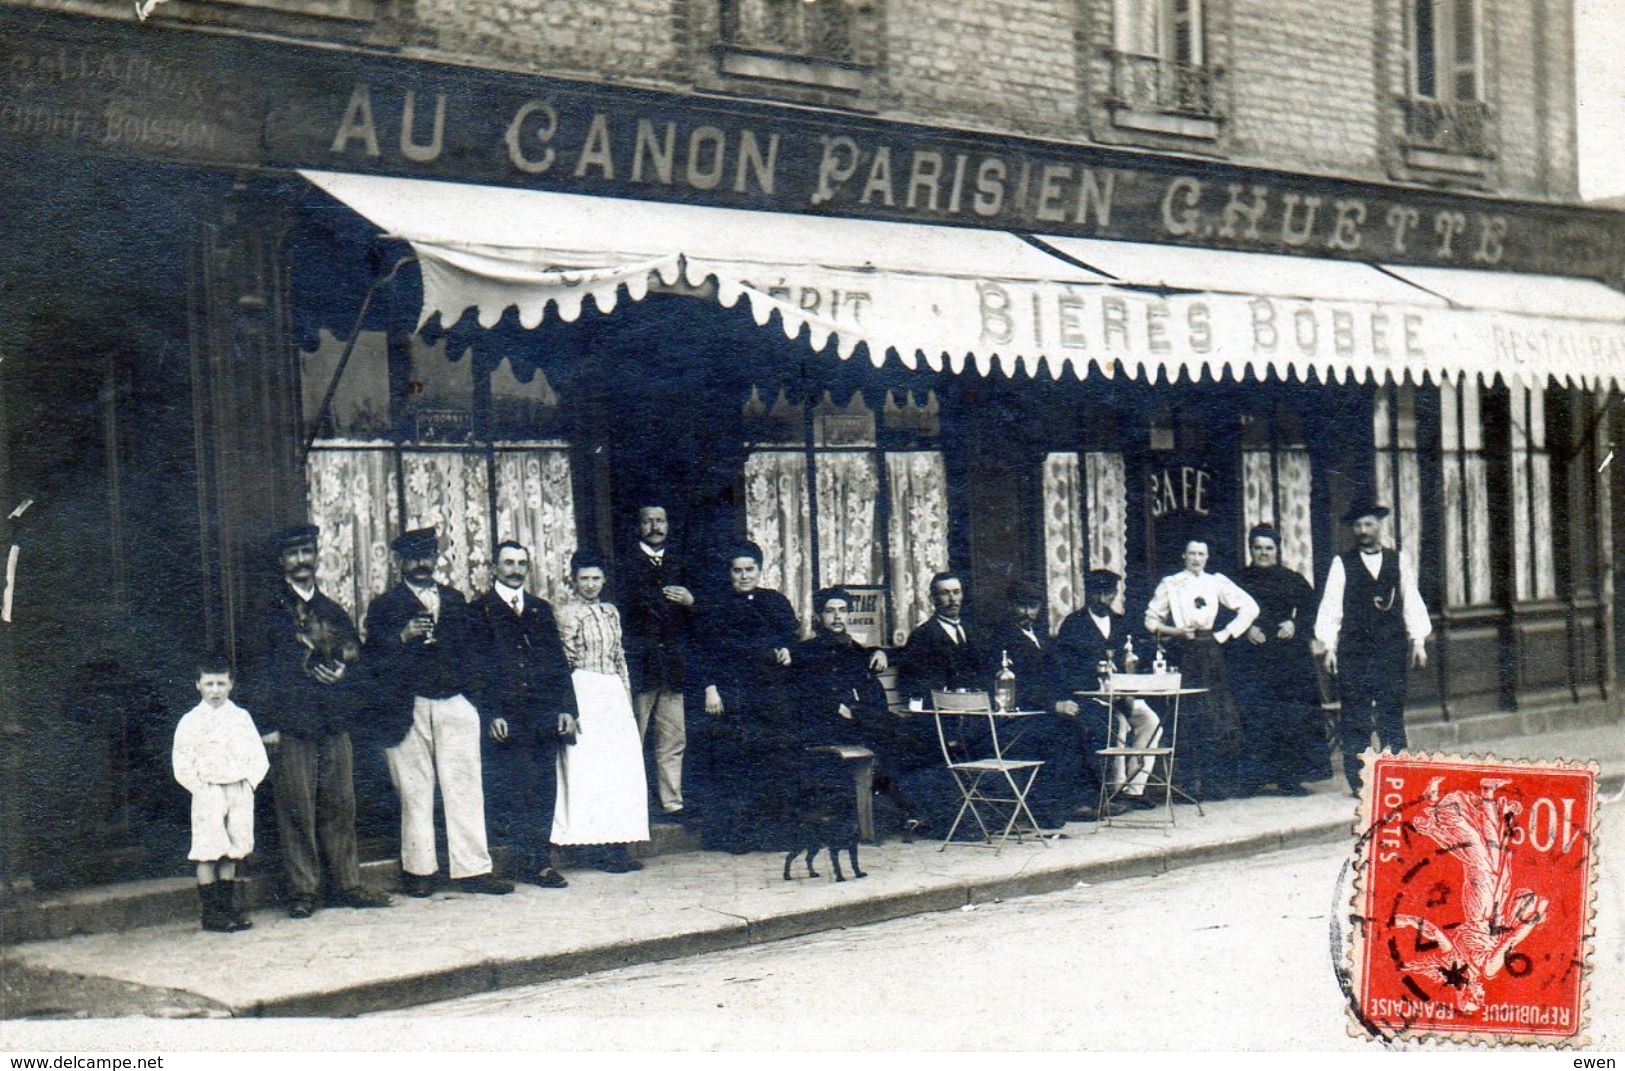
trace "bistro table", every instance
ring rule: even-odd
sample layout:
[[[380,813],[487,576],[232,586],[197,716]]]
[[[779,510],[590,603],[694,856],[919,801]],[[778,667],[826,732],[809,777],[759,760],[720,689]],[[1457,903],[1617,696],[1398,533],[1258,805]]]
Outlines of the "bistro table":
[[[968,812],[983,833],[983,843],[1000,849],[1013,833],[1019,842],[1026,834],[1036,835],[1042,844],[1049,846],[1027,804],[1027,797],[1044,761],[1010,758],[1006,753],[1018,734],[1014,729],[1024,719],[1045,714],[1043,710],[997,710],[985,691],[957,692],[932,691],[932,707],[920,709],[909,708],[909,714],[927,714],[933,716],[944,761],[961,795],[962,803],[939,851],[947,849]],[[950,742],[963,742],[965,723],[971,719],[985,720],[990,754],[977,758],[956,755]],[[1008,815],[996,838],[983,816],[984,807],[996,827],[1000,815]],[[945,725],[949,719],[957,719],[956,732],[951,737]]]
[[[1207,693],[1207,688],[1183,687],[1179,673],[1124,674],[1114,673],[1103,678],[1104,687],[1075,691],[1075,696],[1100,703],[1106,710],[1108,746],[1095,752],[1101,761],[1101,785],[1097,827],[1113,823],[1107,807],[1121,795],[1128,779],[1117,785],[1112,784],[1112,766],[1115,761],[1141,758],[1153,764],[1145,788],[1164,789],[1166,824],[1170,828],[1175,824],[1174,795],[1196,806],[1198,815],[1205,816],[1200,802],[1175,784],[1176,754],[1181,697]],[[1162,715],[1162,731],[1151,743],[1157,745],[1165,732],[1169,745],[1136,747],[1117,742],[1127,734],[1119,731],[1118,701],[1127,701],[1130,705],[1138,699],[1170,699],[1169,710]],[[1163,775],[1159,778],[1155,772],[1157,759],[1163,760]]]

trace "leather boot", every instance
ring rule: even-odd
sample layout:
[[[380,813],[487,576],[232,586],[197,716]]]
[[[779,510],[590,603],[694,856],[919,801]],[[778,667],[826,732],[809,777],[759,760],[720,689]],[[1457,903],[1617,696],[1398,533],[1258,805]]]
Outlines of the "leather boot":
[[[231,893],[227,887],[229,883],[216,881],[211,883],[198,886],[201,929],[210,932],[232,932],[233,924],[229,912],[222,897],[223,892],[227,897]]]
[[[235,932],[252,928],[253,923],[247,916],[244,908],[247,898],[247,881],[235,880],[227,883],[218,883],[226,886],[222,901],[223,912],[229,920],[231,930]]]

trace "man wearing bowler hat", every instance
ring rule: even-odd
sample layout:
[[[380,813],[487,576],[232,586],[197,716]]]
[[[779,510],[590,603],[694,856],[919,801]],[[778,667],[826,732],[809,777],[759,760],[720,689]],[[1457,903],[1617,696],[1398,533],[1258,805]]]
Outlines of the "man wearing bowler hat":
[[[380,716],[390,723],[379,727],[391,745],[384,752],[401,803],[401,854],[405,892],[416,897],[431,896],[438,867],[433,804],[438,780],[446,827],[450,876],[457,891],[492,894],[510,893],[514,885],[494,878],[487,844],[480,756],[481,728],[478,712],[469,698],[482,660],[484,632],[474,611],[456,589],[434,581],[439,545],[434,527],[406,531],[390,544],[398,558],[403,582],[373,601],[366,615],[367,655],[382,686]]]
[[[1393,549],[1381,545],[1381,521],[1389,515],[1389,509],[1367,498],[1356,501],[1341,520],[1352,529],[1356,546],[1332,559],[1323,590],[1315,625],[1315,638],[1325,647],[1325,669],[1337,678],[1341,700],[1340,733],[1345,776],[1356,797],[1360,787],[1360,754],[1369,746],[1374,728],[1381,748],[1399,751],[1407,745],[1403,713],[1407,684],[1407,666],[1420,669],[1426,665],[1425,640],[1432,626],[1412,566]]]
[[[274,744],[271,778],[281,851],[293,919],[309,918],[317,908],[324,860],[331,879],[327,901],[340,907],[369,908],[389,906],[388,896],[363,886],[358,866],[350,727],[358,707],[359,637],[346,611],[317,589],[318,528],[301,524],[278,532],[272,541],[283,575],[259,614],[260,628],[246,679],[261,690],[253,706],[258,727]]]

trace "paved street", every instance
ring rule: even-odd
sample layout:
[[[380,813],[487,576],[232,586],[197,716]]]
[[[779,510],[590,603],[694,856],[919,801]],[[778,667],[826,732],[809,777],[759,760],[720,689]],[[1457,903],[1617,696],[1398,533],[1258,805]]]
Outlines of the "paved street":
[[[481,1046],[618,1048],[637,1047],[753,1048],[758,1047],[1156,1049],[1366,1049],[1370,1043],[1346,1036],[1339,989],[1328,952],[1328,915],[1346,848],[1331,844],[924,916],[671,962],[640,966],[390,1013],[395,1043],[445,1044],[451,1036]],[[1625,1044],[1625,887],[1618,879],[1625,852],[1616,833],[1625,804],[1603,807],[1597,943],[1591,994],[1593,1047],[1614,1050]],[[464,1025],[444,1020],[480,1016]]]

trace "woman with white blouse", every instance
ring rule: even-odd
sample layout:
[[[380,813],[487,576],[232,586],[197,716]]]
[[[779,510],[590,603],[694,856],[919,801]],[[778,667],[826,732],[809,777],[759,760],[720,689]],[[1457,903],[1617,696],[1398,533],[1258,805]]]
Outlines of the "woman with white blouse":
[[[1189,699],[1180,712],[1183,722],[1178,735],[1181,780],[1194,782],[1198,799],[1214,800],[1251,793],[1257,787],[1246,783],[1248,766],[1242,762],[1243,739],[1240,716],[1230,688],[1223,647],[1228,641],[1245,634],[1260,612],[1255,600],[1226,576],[1206,571],[1210,548],[1204,539],[1188,540],[1182,556],[1184,570],[1161,580],[1147,609],[1143,625],[1157,638],[1170,640],[1169,657],[1181,668],[1183,686],[1207,690]],[[1235,615],[1221,628],[1215,628],[1221,608]]]
[[[631,857],[626,844],[649,840],[647,796],[642,747],[632,706],[620,617],[616,607],[600,600],[605,584],[605,562],[595,551],[577,551],[571,558],[571,583],[575,597],[556,608],[560,637],[570,665],[578,709],[578,728],[575,740],[560,748],[557,761],[558,788],[551,838],[557,845],[602,846],[595,865],[610,873],[623,873],[642,869],[642,864]]]

